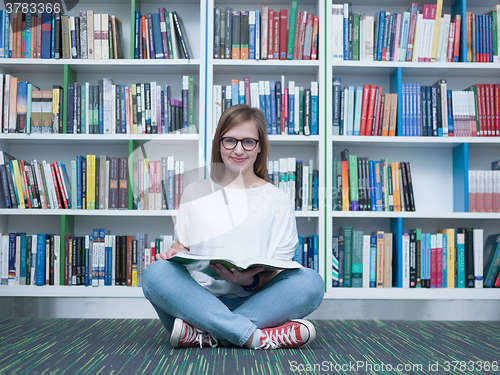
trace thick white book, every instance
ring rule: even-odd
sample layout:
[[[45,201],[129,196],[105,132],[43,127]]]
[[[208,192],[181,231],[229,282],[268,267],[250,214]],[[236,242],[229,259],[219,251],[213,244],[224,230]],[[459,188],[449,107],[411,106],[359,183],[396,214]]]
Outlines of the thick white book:
[[[212,264],[220,264],[224,266],[229,270],[233,268],[242,271],[250,268],[263,267],[264,271],[302,268],[303,266],[296,262],[291,260],[289,261],[256,257],[243,259],[243,260],[233,258],[231,255],[223,255],[219,256],[211,255],[203,255],[193,254],[187,251],[182,251],[167,260],[172,261],[186,265],[190,268],[199,272],[202,272],[215,279],[221,279],[219,275],[209,267]]]
[[[99,239],[94,236],[92,242],[89,241],[90,247],[89,249],[92,253],[92,262],[89,264],[92,264],[92,286],[96,286],[95,287],[99,286]]]
[[[114,92],[115,94],[115,86],[110,78],[103,78],[103,134],[116,134],[116,121],[113,121],[116,111],[114,110],[116,102]]]
[[[162,201],[161,186],[161,161],[155,161],[154,165],[155,167],[155,182],[154,186],[155,190],[154,195],[154,210],[161,210]]]
[[[105,14],[101,14],[101,49],[102,59],[108,59],[110,58],[109,53],[109,36],[110,38],[109,29],[109,17],[107,13],[103,13]]]
[[[366,37],[365,46],[365,61],[373,61],[374,59],[374,16],[366,16],[365,19],[365,33]]]
[[[418,62],[418,58],[421,57],[424,49],[423,46],[424,22],[422,13],[418,13],[417,16],[416,27],[414,39],[414,43],[412,61],[414,62]]]
[[[101,35],[101,21],[102,19],[101,14],[94,14],[94,59],[102,59],[102,54]]]
[[[309,166],[304,163],[303,167],[302,180],[302,211],[309,211],[308,201],[309,191]]]
[[[215,131],[219,121],[222,114],[222,86],[220,85],[213,85],[213,114],[212,133],[215,133]]]
[[[370,267],[370,235],[363,235],[363,239],[362,262],[362,287],[365,288],[369,288],[370,278],[370,271],[369,273]]]
[[[151,82],[150,85],[150,92],[151,114],[151,121],[152,133],[157,133],[157,98],[156,94],[157,90],[157,86],[156,82]],[[185,83],[187,76],[183,76],[182,81],[182,90],[186,89],[187,91],[187,88],[185,88]]]
[[[475,288],[479,289],[483,289],[483,229],[473,229],[473,243],[474,265],[474,278],[475,276],[474,284]]]
[[[469,208],[469,212],[477,212],[476,199],[476,170],[469,170],[468,173],[468,188]]]
[[[297,178],[295,174],[296,164],[296,158],[292,157],[288,157],[290,158],[287,158],[288,170],[287,177],[288,175],[288,181],[287,188],[289,195],[293,202],[295,202],[296,186],[296,178]]]
[[[87,58],[90,59],[94,59],[94,14],[93,10],[87,10],[87,18],[86,16],[87,24]]]
[[[3,234],[2,236],[0,245],[1,249],[1,285],[8,285],[8,279],[9,251],[9,235],[7,234]],[[36,275],[33,272],[32,275]],[[32,278],[35,279],[35,277]]]
[[[9,111],[10,83],[10,74],[5,74],[5,81],[4,90],[3,113],[3,132],[8,134],[9,130]]]
[[[99,249],[99,263],[98,261],[99,267],[99,272],[98,285],[100,286],[104,286],[105,264],[105,248],[106,246],[105,241],[105,237],[101,239],[101,230],[99,230],[99,245],[98,243]]]
[[[251,106],[260,109],[259,89],[259,83],[257,82],[252,82],[254,83],[250,83],[250,96]]]

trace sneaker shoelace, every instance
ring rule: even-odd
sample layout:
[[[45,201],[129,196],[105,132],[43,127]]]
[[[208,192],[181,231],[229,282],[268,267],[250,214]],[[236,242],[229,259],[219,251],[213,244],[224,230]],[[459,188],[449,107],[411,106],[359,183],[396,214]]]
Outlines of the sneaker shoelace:
[[[283,347],[291,346],[292,347],[299,346],[303,343],[297,339],[296,335],[296,331],[297,325],[293,324],[288,326],[285,331],[285,328],[277,329],[267,330],[267,337],[262,341],[262,345],[255,349],[275,349]]]
[[[205,332],[188,324],[185,324],[186,333],[183,339],[184,343],[190,344],[193,343],[199,343],[200,347],[203,347],[203,343],[207,343],[211,347],[216,347],[218,344],[218,340],[208,333]]]

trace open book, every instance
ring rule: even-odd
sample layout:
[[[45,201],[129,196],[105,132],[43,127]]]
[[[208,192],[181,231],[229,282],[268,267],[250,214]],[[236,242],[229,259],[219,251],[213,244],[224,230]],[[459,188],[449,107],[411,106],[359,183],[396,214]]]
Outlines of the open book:
[[[225,266],[229,271],[233,268],[243,271],[248,268],[252,268],[260,266],[264,267],[264,271],[274,270],[302,268],[302,265],[294,261],[288,261],[263,258],[249,258],[239,261],[232,259],[228,256],[202,255],[193,254],[185,251],[181,251],[167,260],[174,261],[186,265],[191,270],[202,272],[216,279],[221,279],[219,275],[210,268],[210,264],[214,264],[219,263]]]

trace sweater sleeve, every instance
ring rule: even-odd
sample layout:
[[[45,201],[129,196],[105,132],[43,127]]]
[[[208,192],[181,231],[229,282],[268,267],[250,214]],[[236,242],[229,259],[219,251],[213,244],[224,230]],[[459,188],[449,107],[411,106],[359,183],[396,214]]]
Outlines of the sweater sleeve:
[[[296,248],[298,244],[298,238],[294,206],[291,199],[285,198],[280,206],[281,210],[276,210],[276,214],[273,226],[272,237],[276,247],[271,259],[290,260],[294,257]]]

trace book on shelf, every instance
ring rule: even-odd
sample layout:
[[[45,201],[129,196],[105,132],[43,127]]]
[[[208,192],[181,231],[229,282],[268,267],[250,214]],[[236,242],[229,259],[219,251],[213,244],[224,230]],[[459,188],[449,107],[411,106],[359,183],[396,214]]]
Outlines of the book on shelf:
[[[263,267],[265,271],[273,270],[294,269],[301,268],[302,265],[294,261],[286,261],[277,259],[257,258],[236,259],[229,256],[221,255],[223,256],[194,254],[190,252],[182,251],[167,259],[167,260],[187,265],[190,269],[202,272],[216,279],[221,279],[219,275],[209,267],[212,264],[221,264],[229,270],[234,268],[241,271],[251,268],[259,267]]]
[[[281,158],[278,160],[268,161],[268,166],[269,182],[280,188],[289,195],[290,199],[295,202],[295,211],[318,211],[318,196],[319,186],[317,178],[319,170],[313,169],[314,164],[313,160],[306,161],[298,160],[292,156],[288,158]]]
[[[347,148],[341,156],[340,167],[337,161],[337,157],[333,157],[334,175],[332,188],[334,193],[332,202],[334,211],[415,211],[415,201],[413,191],[413,186],[409,162],[396,162],[388,163],[386,159],[380,160],[370,160],[366,157],[359,157],[355,155],[348,155]]]
[[[312,13],[298,10],[298,0],[292,0],[290,9],[272,9],[267,5],[262,5],[260,9],[252,10],[235,10],[229,7],[224,8],[220,7],[214,7],[214,59],[247,59],[316,60],[318,56],[318,40],[319,18]],[[224,35],[224,51],[222,51],[222,35]],[[221,16],[225,12],[225,19]]]
[[[22,82],[9,75],[5,75],[4,103],[4,120],[1,128],[4,133],[55,133],[78,134],[156,134],[176,133],[196,134],[194,97],[195,85],[193,76],[182,76],[182,100],[171,98],[171,86],[157,84],[156,82],[138,83],[128,86],[121,84],[116,84],[109,78],[102,79],[95,85],[86,82],[85,84],[71,83],[64,89],[56,84],[51,91],[43,91],[28,82]],[[63,111],[63,97],[67,97],[66,126],[64,128]],[[7,82],[12,83],[16,90],[7,89]],[[30,97],[25,95],[31,91]],[[0,81],[4,78],[1,74]]]
[[[296,249],[295,254],[292,260],[305,267],[310,268],[314,270],[319,272],[319,235],[310,235],[306,236],[298,235],[298,244]]]
[[[265,116],[268,128],[268,135],[319,135],[319,83],[312,81],[309,88],[296,85],[294,81],[289,81],[288,86],[285,86],[285,77],[281,76],[281,81],[268,81],[250,82],[250,77],[246,76],[243,80],[233,79],[231,85],[213,85],[213,130],[217,125],[219,120],[225,110],[235,104],[244,103],[261,110]]]
[[[352,3],[332,4],[332,35],[333,57],[334,61],[343,60],[368,61],[401,61],[458,62],[458,47],[460,42],[461,20],[460,15],[455,16],[451,21],[451,15],[447,14],[442,15],[442,0],[437,0],[435,4],[425,4],[419,13],[418,3],[412,3],[407,12],[399,13],[383,10],[372,15],[368,15],[353,11]]]

